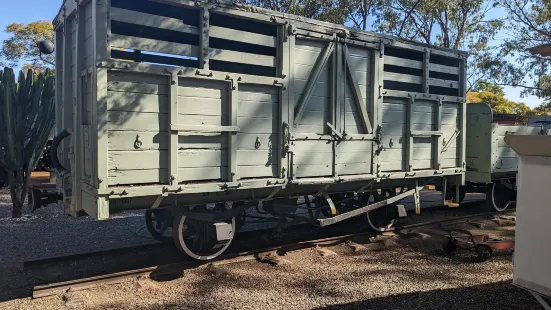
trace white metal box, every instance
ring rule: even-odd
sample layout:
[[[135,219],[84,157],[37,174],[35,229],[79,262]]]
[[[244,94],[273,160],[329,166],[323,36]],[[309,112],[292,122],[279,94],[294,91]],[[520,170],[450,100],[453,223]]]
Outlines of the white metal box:
[[[513,284],[544,296],[551,297],[551,232],[550,228],[551,218],[551,191],[548,190],[548,186],[551,182],[551,136],[506,136],[505,141],[520,157],[517,181],[518,193],[517,202],[514,265],[514,275]]]

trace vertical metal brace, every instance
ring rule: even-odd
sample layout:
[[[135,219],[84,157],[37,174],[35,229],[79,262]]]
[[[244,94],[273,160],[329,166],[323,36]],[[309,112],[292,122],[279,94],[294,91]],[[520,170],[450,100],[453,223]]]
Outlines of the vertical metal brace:
[[[174,186],[178,184],[178,143],[179,131],[174,129],[178,123],[178,88],[179,76],[178,78],[179,69],[170,72],[169,79],[169,91],[170,95],[169,110],[169,122],[170,124],[168,132],[169,136],[169,175],[168,184]]]
[[[460,184],[464,184],[465,178],[466,156],[466,100],[459,101],[460,109],[460,135],[459,164],[463,171],[461,180]],[[461,80],[460,81],[460,97],[466,97],[466,76],[465,72],[466,68],[466,61],[464,58],[460,63]]]
[[[342,113],[341,108],[343,95],[343,82],[342,78],[343,68],[342,45],[338,42],[339,38],[335,36],[335,46],[333,54],[332,69],[333,67],[332,78],[334,92],[330,102],[331,102],[331,121],[333,127],[329,126],[332,130],[333,134],[340,132],[344,129],[344,124],[342,121]],[[337,170],[337,141],[332,141],[333,155],[332,168],[334,177],[338,177]]]
[[[295,36],[288,32],[287,26],[290,30],[292,27],[285,24],[285,26],[280,26],[278,29],[278,34],[277,38],[278,42],[278,54],[280,58],[279,64],[280,68],[280,76],[290,82],[284,83],[287,85],[281,88],[280,93],[279,121],[280,139],[279,164],[278,166],[281,178],[287,178],[289,167],[289,157],[286,152],[290,151],[290,130],[289,126],[292,122],[291,118],[294,104],[293,87],[294,71],[293,66],[294,58],[293,60],[294,50]]]
[[[412,162],[413,164],[413,146],[414,138],[412,134],[413,126],[413,117],[414,111],[415,95],[410,94],[409,101],[407,107],[407,139],[406,162],[406,171],[411,172],[413,169]]]
[[[423,90],[425,94],[429,94],[429,81],[430,75],[429,77],[430,50],[424,49],[423,68]]]
[[[228,158],[228,182],[236,182],[239,178],[237,174],[237,132],[228,132],[228,142],[229,147]],[[238,81],[234,79],[230,79],[229,96],[229,109],[230,113],[229,126],[237,126],[238,112],[238,98],[239,85]]]
[[[79,15],[84,15],[83,10],[77,5],[75,17],[76,35],[75,50],[74,55],[76,55],[75,64],[73,69],[74,81],[72,102],[74,103],[73,109],[74,113],[73,125],[74,135],[72,138],[73,144],[74,159],[75,163],[74,167],[74,171],[71,175],[72,179],[72,204],[72,208],[77,211],[82,210],[83,209],[82,200],[82,187],[83,163],[84,159],[82,150],[83,146],[83,142],[81,122],[82,114],[82,96],[80,96],[82,89],[80,75],[83,59],[83,53],[79,50],[84,47],[84,31],[85,23],[80,21],[84,19]]]
[[[200,35],[201,39],[200,44],[201,51],[199,55],[199,68],[205,70],[209,71],[209,63],[210,59],[209,52],[209,36],[210,18],[210,14],[209,10],[211,5],[204,5],[202,11],[202,19],[200,22]]]
[[[441,157],[440,155],[442,146],[441,143],[442,137],[439,135],[435,136],[434,137],[436,143],[433,160],[434,158],[434,166],[436,170],[440,170],[441,168]],[[441,97],[437,97],[436,108],[436,126],[435,131],[441,131],[442,125],[442,112],[443,98]]]
[[[61,125],[60,129],[72,129],[74,133],[74,122],[73,115],[75,107],[73,103],[73,93],[75,89],[73,85],[71,85],[72,74],[71,70],[72,62],[72,37],[71,35],[73,26],[66,18],[64,21],[63,47],[63,59],[62,65],[57,59],[56,64],[61,64],[64,69],[62,70],[63,76],[61,82],[60,89],[63,97],[61,98],[62,106],[62,120],[57,124]],[[66,160],[62,163],[67,166],[71,166],[71,162],[73,162],[70,152],[69,141],[63,142],[62,154],[62,158]],[[72,185],[70,179],[58,178],[62,183],[64,195],[70,195],[68,190]],[[56,100],[59,93],[56,87]],[[61,73],[61,69],[58,73],[56,69],[56,74]],[[76,211],[80,210],[71,210],[71,212]]]
[[[96,126],[98,130],[93,130],[94,134],[92,136],[97,143],[93,157],[95,160],[95,171],[97,171],[97,177],[93,178],[93,185],[100,190],[106,190],[108,186],[108,145],[107,112],[108,80],[108,69],[100,68],[93,66],[92,82],[92,87],[96,87],[96,92],[92,92],[92,124]],[[93,16],[95,21],[94,34],[96,43],[95,50],[95,59],[96,63],[110,59],[110,44],[111,24],[109,14],[110,0],[98,1],[93,8]],[[98,219],[105,219],[109,218],[109,197],[98,197]]]
[[[371,91],[371,103],[370,109],[372,117],[371,122],[372,128],[378,130],[378,133],[382,132],[382,127],[380,127],[382,123],[382,116],[383,96],[382,96],[384,84],[383,78],[384,64],[384,46],[383,42],[379,42],[379,50],[377,55],[377,51],[374,51],[375,55],[373,55],[373,81]],[[378,176],[380,172],[381,157],[379,152],[372,153],[376,156],[374,162],[375,167],[374,171]]]
[[[447,177],[445,176],[441,179],[443,179],[442,192],[442,205],[445,206],[447,205],[446,199],[447,191]]]
[[[418,182],[416,179],[415,184],[415,191],[413,195],[414,196],[414,200],[415,210],[416,214],[420,214],[420,194],[419,189]]]

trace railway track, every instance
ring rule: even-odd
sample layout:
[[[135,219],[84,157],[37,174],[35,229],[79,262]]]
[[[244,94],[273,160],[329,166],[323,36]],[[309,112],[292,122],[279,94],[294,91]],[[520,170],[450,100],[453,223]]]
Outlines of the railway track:
[[[88,289],[100,286],[124,282],[136,279],[140,277],[148,277],[154,279],[176,278],[181,276],[183,271],[196,268],[207,265],[221,265],[257,259],[259,255],[263,253],[276,251],[281,254],[288,252],[319,246],[342,243],[356,237],[365,236],[376,236],[380,234],[375,232],[358,232],[323,238],[289,243],[262,248],[223,255],[211,261],[207,262],[186,260],[173,263],[166,264],[90,277],[67,281],[34,286],[32,296],[34,298],[40,298],[70,291],[75,291]],[[415,228],[424,227],[433,227],[453,225],[486,219],[490,219],[497,215],[505,215],[515,211],[511,210],[506,212],[488,212],[468,215],[447,219],[416,223],[407,225],[397,226],[391,230],[395,232],[407,231]],[[25,262],[25,266],[37,265],[47,263],[58,260],[69,261],[71,257],[81,257],[87,255],[84,253],[71,256],[61,257],[57,257],[33,261]],[[111,251],[103,251],[92,254],[97,255],[109,253]],[[122,249],[116,249],[112,251],[119,251]]]

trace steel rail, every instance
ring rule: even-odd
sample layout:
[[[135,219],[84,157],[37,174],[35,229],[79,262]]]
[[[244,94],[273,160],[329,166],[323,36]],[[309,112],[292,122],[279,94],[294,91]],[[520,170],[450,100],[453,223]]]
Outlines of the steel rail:
[[[89,289],[95,287],[129,281],[141,277],[158,278],[166,276],[181,276],[183,271],[209,265],[222,265],[257,259],[259,254],[276,251],[283,253],[289,252],[321,245],[344,242],[354,237],[367,236],[376,236],[381,234],[378,232],[361,232],[319,239],[297,242],[241,252],[222,255],[214,260],[208,262],[196,261],[186,261],[126,271],[91,277],[74,280],[43,285],[33,287],[33,298],[39,298],[53,295],[69,291],[75,291]],[[488,219],[495,215],[502,215],[510,213],[515,209],[504,212],[488,212],[469,215],[448,219],[425,222],[399,226],[389,230],[397,232],[410,229],[422,227],[440,226],[467,223],[473,220]]]

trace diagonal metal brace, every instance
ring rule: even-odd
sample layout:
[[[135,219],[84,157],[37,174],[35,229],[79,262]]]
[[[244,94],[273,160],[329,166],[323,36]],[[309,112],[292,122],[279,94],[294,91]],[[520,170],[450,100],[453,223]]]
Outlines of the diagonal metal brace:
[[[334,42],[330,42],[323,52],[323,54],[319,56],[317,61],[312,71],[305,87],[302,95],[295,108],[294,125],[295,126],[300,123],[300,121],[306,109],[307,103],[323,69],[327,63],[334,49]]]
[[[335,136],[336,136],[341,140],[343,139],[344,135],[336,130],[332,124],[328,122],[327,121],[327,126],[330,127],[330,128]]]
[[[422,189],[422,187],[418,187],[418,188],[407,191],[394,197],[389,198],[361,208],[341,214],[337,216],[325,219],[319,219],[317,224],[321,227],[332,225],[342,221],[362,214],[379,208],[395,202],[407,197]]]

